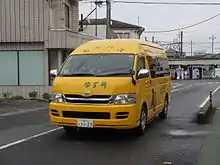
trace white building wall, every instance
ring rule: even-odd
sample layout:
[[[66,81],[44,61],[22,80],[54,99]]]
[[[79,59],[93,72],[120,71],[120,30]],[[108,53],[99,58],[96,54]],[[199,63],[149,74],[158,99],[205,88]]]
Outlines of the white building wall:
[[[106,38],[106,26],[104,25],[97,25],[97,36],[100,38]],[[95,36],[95,32],[96,26],[94,25],[84,25],[83,29],[84,27],[83,33],[84,33]]]
[[[125,29],[121,30],[117,30],[113,29],[114,33],[117,33],[115,34],[120,33],[129,33],[130,37],[130,39],[139,39],[138,33],[134,30],[123,30]]]

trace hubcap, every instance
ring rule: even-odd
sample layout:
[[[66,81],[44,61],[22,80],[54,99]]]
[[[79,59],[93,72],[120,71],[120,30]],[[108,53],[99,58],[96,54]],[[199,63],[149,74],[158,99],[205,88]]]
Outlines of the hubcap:
[[[164,108],[164,111],[166,115],[168,112],[168,105],[166,104]]]
[[[144,130],[146,126],[146,113],[143,111],[142,110],[141,117],[141,129]]]

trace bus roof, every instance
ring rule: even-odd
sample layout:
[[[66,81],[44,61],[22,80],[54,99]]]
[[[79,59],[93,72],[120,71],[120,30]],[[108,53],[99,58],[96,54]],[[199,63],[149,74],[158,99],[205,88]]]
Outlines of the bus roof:
[[[85,43],[80,46],[69,55],[82,54],[88,54],[113,53],[123,53],[127,54],[132,53],[130,54],[137,53],[140,51],[140,45],[144,45],[145,46],[151,51],[154,49],[156,49],[160,51],[163,51],[163,48],[160,46],[156,44],[150,42],[146,42],[136,39],[106,39],[102,40],[92,40]]]

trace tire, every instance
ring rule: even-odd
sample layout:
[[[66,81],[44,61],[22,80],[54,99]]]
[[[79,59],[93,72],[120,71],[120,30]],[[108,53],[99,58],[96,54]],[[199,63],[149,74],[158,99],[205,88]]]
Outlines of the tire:
[[[168,104],[168,97],[166,97],[163,110],[159,115],[159,118],[162,119],[166,119],[168,114],[169,105]]]
[[[135,129],[135,134],[138,135],[144,135],[146,131],[147,123],[147,107],[146,106],[142,106],[142,109],[140,115],[140,123],[138,127],[136,128]]]
[[[63,128],[68,135],[69,135],[73,134],[77,132],[77,128],[75,127],[67,126],[63,126]]]

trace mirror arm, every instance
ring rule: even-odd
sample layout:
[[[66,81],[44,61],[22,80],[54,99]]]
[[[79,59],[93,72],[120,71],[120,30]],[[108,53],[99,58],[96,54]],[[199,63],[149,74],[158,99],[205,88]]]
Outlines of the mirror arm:
[[[136,80],[134,79],[135,71],[132,69],[130,69],[130,74],[133,86],[134,85],[136,85]]]
[[[134,79],[134,75],[131,75],[132,83],[134,85],[136,85],[136,80]]]

